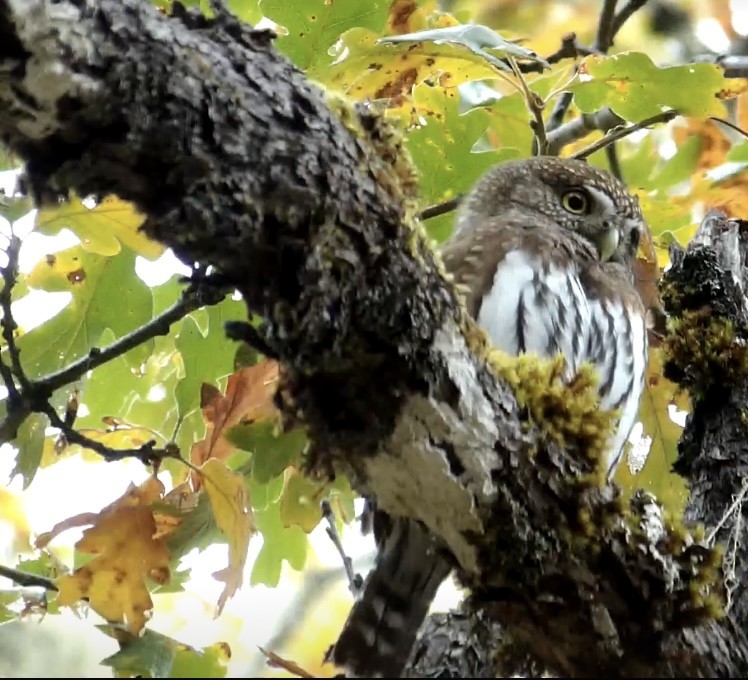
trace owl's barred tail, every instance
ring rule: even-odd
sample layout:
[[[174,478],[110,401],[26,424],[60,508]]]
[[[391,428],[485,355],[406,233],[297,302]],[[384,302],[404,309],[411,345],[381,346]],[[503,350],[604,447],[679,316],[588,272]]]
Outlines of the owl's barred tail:
[[[415,521],[401,518],[392,521],[380,544],[376,563],[364,583],[362,595],[352,608],[338,640],[330,654],[330,660],[345,670],[346,677],[400,677],[407,662],[418,632],[439,587],[452,569],[449,561],[434,550],[433,542],[425,528]]]

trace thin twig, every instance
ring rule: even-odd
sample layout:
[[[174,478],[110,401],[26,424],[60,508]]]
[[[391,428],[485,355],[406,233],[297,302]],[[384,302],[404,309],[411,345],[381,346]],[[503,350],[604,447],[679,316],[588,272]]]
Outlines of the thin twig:
[[[575,33],[571,32],[562,36],[560,48],[545,58],[546,63],[553,65],[565,59],[575,59],[580,56],[585,56],[601,53],[593,47],[588,47],[577,43],[577,37]],[[518,68],[523,73],[529,73],[533,72],[542,73],[545,69],[541,62],[518,62]]]
[[[632,15],[646,4],[647,0],[629,0],[616,14],[612,22],[610,33],[611,46],[617,34]]]
[[[725,119],[718,117],[713,116],[709,116],[709,120],[720,123],[730,128],[744,137],[748,137],[748,132],[731,122]]]
[[[593,47],[603,53],[606,53],[611,46],[613,40],[612,27],[615,17],[615,11],[617,0],[603,0],[603,5],[600,14],[596,36]]]
[[[619,127],[611,130],[602,138],[596,141],[574,154],[573,158],[583,159],[595,152],[637,131],[648,127],[655,124],[667,122],[676,117],[678,113],[672,109],[655,115],[640,122],[624,127]]]
[[[606,54],[612,45],[614,38],[631,15],[645,4],[647,0],[630,0],[619,12],[615,13],[617,0],[604,0],[601,11],[595,40],[589,52],[595,54]],[[564,135],[557,136],[555,144],[551,139],[553,132],[560,131],[564,123],[564,119],[573,99],[572,93],[564,92],[557,100],[546,125],[546,130],[549,136],[548,153],[552,155],[558,155],[563,147],[571,142],[581,138],[581,136],[571,136],[567,139]],[[567,125],[574,125],[579,119],[571,120]],[[588,129],[604,129],[596,126]]]
[[[206,305],[216,304],[225,297],[226,292],[219,292],[220,297],[214,296],[209,300],[205,293],[209,289],[210,283],[201,282],[189,286],[184,290],[179,300],[169,308],[133,332],[122,337],[103,349],[92,348],[87,355],[56,372],[40,378],[35,384],[42,394],[51,395],[55,390],[80,378],[87,372],[124,354],[135,347],[159,335],[166,335],[173,324],[194,311]]]
[[[615,144],[610,145],[605,147],[605,151],[610,171],[617,179],[623,181],[623,176]]]
[[[516,61],[512,57],[508,57],[508,61],[517,79],[518,84],[524,98],[526,106],[533,116],[531,123],[531,127],[534,133],[533,148],[534,155],[545,155],[547,148],[547,141],[543,113],[544,103],[542,99],[530,89],[526,82],[522,73],[518,67]]]
[[[260,332],[251,323],[243,321],[229,321],[224,324],[224,329],[228,338],[232,340],[245,342],[251,347],[262,354],[272,359],[279,359],[280,357],[278,353],[267,341]]]
[[[583,138],[590,132],[597,130],[605,132],[613,128],[624,125],[625,121],[607,106],[593,113],[584,114],[565,123],[548,134],[549,155],[558,155],[563,147]]]
[[[6,577],[15,583],[23,587],[41,587],[51,591],[58,591],[58,588],[52,580],[42,576],[25,572],[20,570],[0,565],[0,576]]]
[[[563,123],[566,114],[571,104],[573,97],[573,93],[569,92],[563,92],[558,98],[550,115],[546,127],[547,133],[550,133],[560,128]]]
[[[457,208],[462,200],[464,195],[461,194],[453,198],[438,204],[433,205],[426,208],[421,212],[419,216],[422,221],[430,219],[447,213]]]
[[[92,450],[100,455],[108,462],[120,461],[129,458],[135,458],[139,460],[145,465],[154,465],[166,458],[173,458],[182,459],[175,445],[169,443],[163,448],[155,448],[156,440],[151,440],[136,449],[114,449],[88,437],[66,424],[49,402],[37,405],[33,410],[45,413],[49,419],[52,426],[58,428],[68,444],[76,444],[84,448]]]
[[[346,555],[335,523],[335,518],[329,501],[326,499],[321,502],[321,507],[322,513],[328,524],[325,531],[335,546],[342,559],[350,590],[355,599],[359,597],[361,590],[363,581],[360,575],[354,572],[351,558]]]
[[[21,240],[13,233],[9,239],[9,243],[6,250],[7,264],[2,269],[3,288],[0,294],[0,309],[2,309],[3,316],[0,322],[2,326],[2,336],[5,341],[10,363],[10,370],[15,378],[7,381],[5,377],[11,375],[3,370],[3,378],[6,382],[6,386],[10,394],[15,397],[15,379],[19,384],[22,390],[28,385],[20,360],[20,353],[15,342],[15,331],[17,327],[11,312],[12,296],[12,291],[16,283],[19,274],[18,263],[21,244]]]
[[[3,270],[4,287],[0,295],[0,306],[3,312],[3,335],[12,364],[11,370],[0,360],[0,374],[9,392],[6,417],[0,424],[0,441],[5,442],[15,438],[19,427],[32,412],[47,414],[51,424],[59,429],[65,441],[93,450],[109,461],[132,457],[137,458],[145,464],[154,464],[166,457],[180,457],[169,444],[165,449],[154,449],[155,442],[150,442],[136,449],[120,450],[110,448],[83,435],[73,429],[69,418],[62,419],[48,400],[55,391],[80,378],[87,372],[123,354],[151,338],[168,333],[172,324],[199,308],[220,302],[228,292],[226,282],[214,277],[201,277],[199,272],[195,272],[192,283],[183,292],[178,302],[146,324],[103,349],[92,348],[86,356],[53,373],[31,382],[25,377],[13,331],[15,327],[10,308],[11,291],[17,277],[17,253],[13,239],[8,249],[8,264]],[[20,384],[20,392],[15,383],[15,379]]]

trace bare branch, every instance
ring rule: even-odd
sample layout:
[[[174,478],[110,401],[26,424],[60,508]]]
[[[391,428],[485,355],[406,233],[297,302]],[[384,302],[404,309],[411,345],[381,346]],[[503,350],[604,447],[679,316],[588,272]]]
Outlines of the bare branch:
[[[615,16],[615,10],[618,0],[603,0],[599,18],[597,31],[595,40],[593,44],[593,48],[605,54],[613,43],[613,37],[612,26]]]
[[[611,144],[605,147],[605,151],[610,171],[614,176],[623,181],[623,175],[615,145]]]
[[[581,45],[577,42],[577,37],[575,33],[571,32],[562,36],[561,44],[558,50],[546,57],[545,61],[549,64],[553,65],[565,59],[575,59],[580,56],[586,56],[592,54],[600,54],[600,52],[594,48]],[[542,62],[518,62],[517,65],[521,72],[526,73],[535,72],[542,73],[545,68]]]
[[[634,12],[645,4],[647,0],[630,0],[616,15],[615,10],[618,0],[603,0],[595,41],[590,52],[597,54],[605,54],[610,48],[617,33]],[[559,97],[550,116],[546,129],[550,132],[558,131],[573,99],[572,93],[564,92]],[[549,139],[548,153],[552,155],[558,155],[563,147],[571,142],[581,138],[571,134],[570,130],[576,130],[579,134],[587,125],[589,121],[584,121],[584,114],[581,118],[569,122],[569,141],[562,141],[566,138],[562,134],[558,136],[555,142]],[[601,127],[596,123],[591,129],[598,129],[606,131],[611,127]]]
[[[584,114],[566,123],[550,132],[548,136],[548,154],[553,155],[558,155],[563,147],[581,139],[594,130],[600,130],[604,132],[625,124],[624,120],[607,107],[591,114]],[[563,97],[568,94],[571,99],[571,93],[564,93]]]
[[[667,122],[675,118],[678,114],[674,110],[669,110],[653,116],[640,122],[623,127],[617,126],[613,128],[609,128],[605,136],[586,147],[575,153],[572,157],[582,159],[603,148],[607,147],[614,142],[624,138],[635,132],[656,124]]]
[[[613,42],[615,37],[629,18],[638,10],[646,4],[647,0],[629,0],[616,14],[612,22],[610,33],[611,45]]]
[[[326,532],[341,557],[348,582],[349,591],[356,599],[360,594],[363,583],[363,580],[360,574],[354,572],[352,560],[345,552],[335,522],[335,517],[329,500],[325,499],[321,504],[322,516],[327,523]]]
[[[5,577],[23,587],[41,587],[51,591],[58,591],[58,588],[53,581],[45,577],[39,575],[26,572],[16,569],[0,565],[0,576]]]
[[[15,380],[19,382],[21,389],[27,386],[27,382],[21,366],[19,352],[15,342],[15,331],[17,326],[12,316],[11,307],[12,290],[16,283],[18,275],[18,260],[22,241],[16,235],[11,235],[6,252],[7,260],[6,266],[2,268],[3,289],[0,293],[0,305],[3,315],[1,322],[2,328],[2,336],[5,341],[8,355],[10,359],[10,369],[0,360],[2,375],[11,400],[16,401],[20,398],[16,387]]]
[[[445,214],[457,208],[462,200],[463,195],[458,195],[453,198],[443,202],[426,208],[420,213],[419,218],[423,221]]]

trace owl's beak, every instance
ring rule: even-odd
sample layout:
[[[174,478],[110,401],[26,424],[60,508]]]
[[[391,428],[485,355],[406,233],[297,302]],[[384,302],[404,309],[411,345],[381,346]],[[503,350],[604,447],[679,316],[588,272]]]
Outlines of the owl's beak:
[[[601,261],[608,261],[615,253],[619,243],[620,237],[619,228],[613,227],[599,232],[594,239],[599,255]]]

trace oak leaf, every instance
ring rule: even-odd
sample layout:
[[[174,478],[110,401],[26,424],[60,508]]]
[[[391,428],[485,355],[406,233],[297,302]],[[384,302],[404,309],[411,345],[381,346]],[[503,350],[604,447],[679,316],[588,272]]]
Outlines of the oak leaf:
[[[233,596],[242,585],[244,568],[246,563],[249,541],[256,531],[253,514],[249,502],[246,481],[241,475],[228,469],[223,461],[211,457],[199,468],[204,490],[208,496],[216,524],[228,541],[229,551],[229,563],[227,567],[213,574],[214,578],[226,584],[220,596],[217,605],[217,615],[220,614],[229,598]]]
[[[273,402],[273,397],[279,377],[279,367],[277,361],[267,360],[240,370],[229,376],[225,396],[217,387],[204,383],[201,392],[201,407],[207,427],[205,438],[195,443],[191,449],[190,458],[194,465],[199,466],[212,457],[223,461],[235,450],[235,446],[223,436],[226,431],[237,424],[270,419],[277,416],[277,410]],[[200,485],[200,477],[193,474],[193,482],[197,490]]]
[[[59,589],[57,604],[69,607],[86,597],[92,608],[109,622],[124,623],[133,634],[143,629],[153,605],[146,583],[146,578],[163,585],[170,579],[169,563],[170,555],[162,538],[156,538],[157,526],[151,504],[161,499],[165,488],[157,478],[151,477],[139,486],[131,485],[124,495],[98,513],[87,513],[75,516],[57,524],[50,532],[40,535],[36,542],[38,548],[44,547],[58,534],[71,527],[91,524],[76,545],[77,551],[94,557],[71,574],[61,576],[56,583]]]

